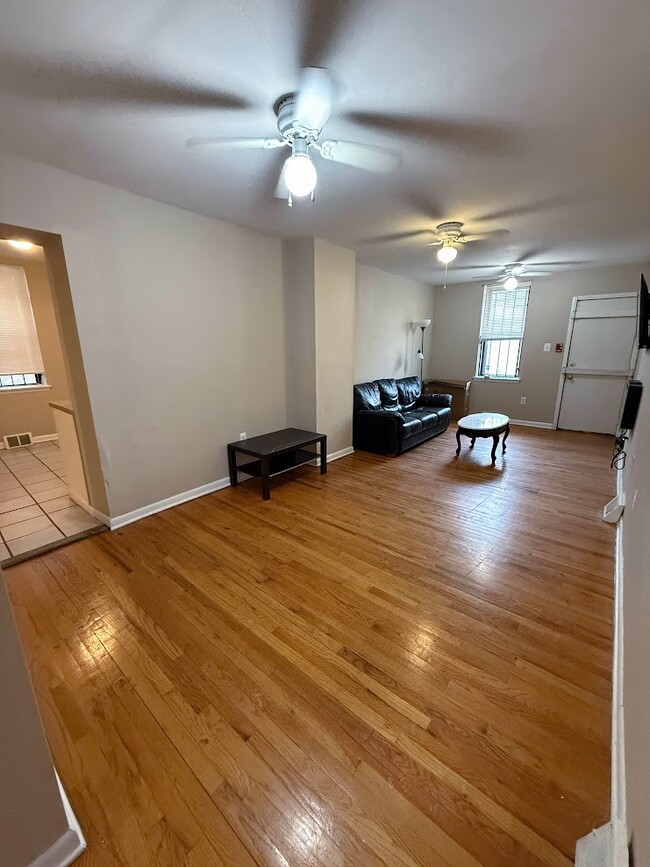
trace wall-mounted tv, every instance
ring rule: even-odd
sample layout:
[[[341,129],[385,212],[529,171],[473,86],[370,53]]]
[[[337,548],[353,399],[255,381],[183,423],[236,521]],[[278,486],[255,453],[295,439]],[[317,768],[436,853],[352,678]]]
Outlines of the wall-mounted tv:
[[[638,319],[638,347],[641,349],[650,347],[650,295],[644,274],[641,274],[641,283],[639,296]]]

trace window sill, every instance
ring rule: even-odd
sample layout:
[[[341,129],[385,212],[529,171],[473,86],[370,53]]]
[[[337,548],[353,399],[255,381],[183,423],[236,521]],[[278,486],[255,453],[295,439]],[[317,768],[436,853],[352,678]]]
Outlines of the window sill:
[[[476,381],[499,382],[519,382],[521,381],[520,377],[499,377],[479,376],[475,376],[472,378]]]
[[[15,386],[5,386],[0,389],[0,394],[7,393],[14,394],[20,392],[31,392],[47,390],[51,390],[52,386],[47,384],[37,384],[39,385]]]

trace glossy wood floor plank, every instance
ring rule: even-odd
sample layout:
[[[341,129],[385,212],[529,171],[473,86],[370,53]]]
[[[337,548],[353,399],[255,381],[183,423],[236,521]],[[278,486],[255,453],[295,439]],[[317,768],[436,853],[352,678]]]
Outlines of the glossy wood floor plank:
[[[54,758],[90,844],[80,865],[454,865],[569,865],[576,840],[608,818],[613,531],[599,517],[613,490],[608,437],[514,428],[507,456],[491,469],[483,442],[457,459],[451,432],[395,460],[359,453],[332,464],[325,478],[308,467],[275,483],[271,501],[262,502],[256,480],[180,506],[111,534],[99,535],[8,569],[6,577]]]

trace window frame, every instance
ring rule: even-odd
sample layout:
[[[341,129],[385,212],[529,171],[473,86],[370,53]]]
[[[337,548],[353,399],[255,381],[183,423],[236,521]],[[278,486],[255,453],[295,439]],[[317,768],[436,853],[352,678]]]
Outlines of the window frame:
[[[532,287],[532,281],[521,282],[515,291],[526,289],[526,298],[524,311],[522,332],[520,337],[485,338],[481,337],[486,300],[488,292],[497,291],[506,291],[501,284],[484,284],[481,314],[479,325],[479,335],[474,379],[491,380],[502,382],[516,382],[520,380],[521,359],[526,330],[528,309],[530,298],[530,291]],[[487,345],[492,342],[501,342],[518,340],[519,344],[517,355],[516,367],[514,375],[501,376],[483,372],[487,356]]]

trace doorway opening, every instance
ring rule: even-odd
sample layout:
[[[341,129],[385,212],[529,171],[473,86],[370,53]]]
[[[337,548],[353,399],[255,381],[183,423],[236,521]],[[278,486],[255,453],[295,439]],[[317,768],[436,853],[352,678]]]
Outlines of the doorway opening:
[[[0,223],[0,564],[6,566],[106,528],[108,509],[79,340],[65,264],[61,239],[58,235]]]

